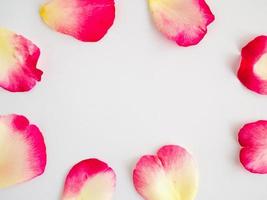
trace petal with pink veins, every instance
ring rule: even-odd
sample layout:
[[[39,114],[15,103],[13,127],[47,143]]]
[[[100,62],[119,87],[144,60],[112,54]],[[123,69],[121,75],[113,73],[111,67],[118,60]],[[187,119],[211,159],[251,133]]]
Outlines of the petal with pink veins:
[[[38,47],[30,41],[22,36],[5,29],[0,28],[0,87],[12,92],[23,92],[28,91],[34,87],[37,81],[41,80],[42,71],[36,68],[37,63],[40,55],[40,51]]]
[[[133,179],[134,185],[138,193],[146,200],[192,200],[195,198],[198,186],[198,174],[196,165],[191,155],[183,148],[179,146],[171,145],[161,147],[156,155],[146,155],[142,157],[138,162],[133,172]]]
[[[245,86],[249,89],[257,93],[265,95],[267,94],[267,36],[258,36],[244,47],[243,48],[241,54],[241,61],[240,66],[238,72],[238,77],[241,82]]]
[[[249,171],[253,173],[266,174],[267,174],[267,121],[262,120],[247,124],[242,127],[239,132],[238,137],[239,142],[242,147],[241,151],[240,152],[240,160],[243,166]]]
[[[115,189],[116,180],[116,176],[113,170],[105,163],[99,160],[95,159],[88,159],[80,162],[74,166],[72,168],[68,174],[66,179],[63,193],[62,200],[111,200]]]
[[[207,32],[207,26],[214,21],[215,18],[205,0],[149,0],[149,6],[152,16],[152,18],[156,26],[165,36],[171,40],[175,41],[178,45],[183,46],[189,46],[198,44],[203,38]]]
[[[46,164],[46,148],[43,137],[38,127],[29,123],[28,119],[23,116],[14,114],[12,115],[0,116],[0,150],[0,188],[4,188],[10,186],[30,180],[40,175],[44,172]]]
[[[56,31],[72,36],[77,39],[81,41],[88,42],[94,42],[98,41],[103,38],[109,29],[113,24],[115,16],[115,5],[114,0],[51,0],[42,6],[40,10],[40,14],[44,22],[50,27]]]

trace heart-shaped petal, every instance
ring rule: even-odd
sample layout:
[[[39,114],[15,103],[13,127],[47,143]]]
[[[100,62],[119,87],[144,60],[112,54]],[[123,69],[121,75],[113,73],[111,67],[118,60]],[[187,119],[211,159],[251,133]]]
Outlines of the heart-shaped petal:
[[[50,0],[49,2],[42,6],[40,10],[40,14],[43,20],[48,26],[57,31],[74,37],[79,40],[87,42],[92,42],[99,41],[107,32],[112,25],[114,21],[115,15],[115,9],[114,0]]]
[[[42,71],[36,68],[36,65],[40,55],[40,49],[30,41],[22,36],[5,29],[0,28],[0,87],[1,87],[12,92],[22,92],[27,91],[31,89],[35,86],[36,82],[41,80]]]
[[[171,145],[161,147],[156,155],[147,155],[142,157],[137,163],[133,173],[133,181],[136,189],[139,194],[146,200],[193,200],[196,194],[198,186],[198,175],[196,165],[190,154],[183,148],[179,146]]]
[[[29,124],[29,122],[24,116],[16,115],[8,115],[6,116],[0,116],[0,188],[4,188],[16,184],[30,180],[40,175],[44,172],[46,164],[46,149],[43,137],[39,129],[34,125]]]
[[[243,166],[249,171],[253,173],[266,174],[267,172],[267,121],[266,121],[260,120],[262,121],[259,121],[247,124],[242,127],[239,132],[238,137],[239,142],[242,147],[241,151],[240,152],[240,160]]]
[[[240,66],[238,72],[238,77],[241,82],[249,89],[257,93],[266,95],[267,93],[267,36],[260,36],[258,37],[257,37],[246,45],[242,50],[241,55],[242,57]]]
[[[99,160],[95,159],[87,159],[89,160],[84,160],[72,167],[66,178],[62,200],[111,200],[115,189],[116,180],[116,176],[113,170],[105,163]]]
[[[183,46],[189,46],[198,44],[203,38],[207,32],[207,26],[214,21],[214,16],[210,10],[209,6],[206,4],[205,0],[148,0],[152,16],[156,26],[159,30],[161,32],[168,38],[175,41],[178,45]]]

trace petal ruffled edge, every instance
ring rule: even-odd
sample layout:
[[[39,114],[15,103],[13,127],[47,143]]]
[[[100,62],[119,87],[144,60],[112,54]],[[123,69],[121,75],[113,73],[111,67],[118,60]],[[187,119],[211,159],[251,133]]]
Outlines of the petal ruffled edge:
[[[0,68],[0,87],[1,87],[11,92],[25,92],[31,90],[35,86],[37,81],[40,81],[43,73],[41,70],[37,69],[37,64],[40,54],[40,49],[34,44],[29,40],[24,37],[6,29],[0,28],[0,42],[2,45],[2,49],[0,46],[0,57],[2,60],[2,68]]]

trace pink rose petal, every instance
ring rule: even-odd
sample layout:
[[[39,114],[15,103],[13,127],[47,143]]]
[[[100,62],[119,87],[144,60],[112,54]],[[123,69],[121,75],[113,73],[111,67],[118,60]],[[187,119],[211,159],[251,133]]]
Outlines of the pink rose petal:
[[[47,3],[40,8],[40,14],[43,20],[48,26],[57,31],[74,37],[79,40],[86,42],[92,42],[99,41],[107,32],[112,25],[114,21],[115,15],[115,9],[114,0],[52,0]]]
[[[249,89],[257,93],[266,95],[267,93],[267,36],[260,36],[258,37],[257,37],[246,45],[242,50],[241,54],[242,58],[239,70],[238,71],[238,77],[241,82]]]
[[[116,181],[116,176],[113,170],[105,163],[99,160],[95,159],[87,159],[89,160],[84,160],[75,165],[70,171],[66,178],[62,200],[111,200],[114,192]]]
[[[5,29],[0,28],[0,87],[1,87],[12,92],[21,92],[28,91],[34,87],[37,81],[41,80],[42,71],[36,68],[36,65],[40,55],[40,49],[30,41],[22,36]]]
[[[152,16],[157,28],[168,38],[175,41],[178,45],[183,46],[189,46],[198,44],[203,38],[207,32],[207,26],[214,21],[214,16],[211,11],[209,7],[204,0],[148,0]]]
[[[156,155],[146,155],[141,158],[136,165],[133,174],[133,179],[134,185],[138,193],[146,200],[193,200],[196,194],[198,186],[198,178],[196,165],[191,156],[185,149],[179,146],[170,145],[161,147]]]
[[[30,180],[40,175],[44,172],[46,164],[46,149],[43,137],[40,131],[37,126],[29,124],[29,121],[24,116],[16,115],[9,115],[5,116],[0,116],[0,150],[1,148],[0,157],[0,188],[4,188],[10,186]]]
[[[241,128],[239,132],[238,137],[239,142],[242,147],[241,151],[240,152],[240,160],[243,166],[249,171],[253,173],[266,174],[267,172],[267,121],[266,121],[260,120],[262,121],[259,121],[247,124]]]

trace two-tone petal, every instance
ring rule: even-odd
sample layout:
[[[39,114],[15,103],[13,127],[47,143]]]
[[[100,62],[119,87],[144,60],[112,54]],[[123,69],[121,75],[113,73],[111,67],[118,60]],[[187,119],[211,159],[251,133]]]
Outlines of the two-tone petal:
[[[266,174],[267,172],[267,121],[262,120],[251,123],[249,123],[243,126],[240,130],[238,136],[238,140],[242,148],[240,152],[240,161],[245,168],[249,171],[253,173]]]
[[[84,160],[73,166],[67,176],[62,197],[62,200],[111,200],[115,189],[116,180],[116,176],[113,170],[105,163],[99,160],[95,159],[87,159],[89,160]]]
[[[0,188],[4,188],[10,186],[30,180],[40,175],[44,172],[46,164],[46,148],[43,137],[40,131],[37,126],[30,124],[28,120],[24,116],[16,115],[7,115],[5,116],[0,116]]]
[[[267,36],[261,36],[257,37],[246,45],[242,50],[241,54],[242,58],[241,59],[241,63],[238,72],[238,77],[241,82],[249,89],[257,93],[266,95],[267,93]]]
[[[189,46],[198,44],[203,38],[207,32],[207,26],[214,21],[214,17],[215,18],[205,0],[149,0],[149,7],[155,24],[158,29],[168,38],[175,41],[178,45],[183,46]]]
[[[37,81],[41,80],[42,71],[36,68],[37,63],[40,55],[40,51],[38,47],[30,41],[22,36],[5,29],[0,28],[0,87],[1,87],[12,92],[21,92],[28,91],[34,87]]]
[[[74,37],[79,40],[87,42],[92,42],[99,41],[107,32],[112,25],[114,21],[115,15],[115,9],[114,0],[50,0],[49,2],[42,6],[40,10],[40,14],[43,20],[48,26],[57,31]]]
[[[191,155],[183,148],[179,146],[171,145],[161,147],[156,155],[146,155],[141,158],[136,165],[133,174],[133,179],[134,185],[138,193],[146,200],[193,200],[196,194],[198,186],[198,177],[197,168],[195,163]]]

